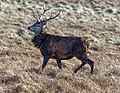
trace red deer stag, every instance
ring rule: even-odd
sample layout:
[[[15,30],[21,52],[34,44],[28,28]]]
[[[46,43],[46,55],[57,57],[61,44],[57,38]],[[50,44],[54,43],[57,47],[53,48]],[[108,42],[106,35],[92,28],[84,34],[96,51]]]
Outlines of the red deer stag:
[[[54,16],[50,16],[50,18],[42,20],[40,19],[43,14],[50,9],[47,9],[43,8],[44,10],[44,12],[40,15],[38,11],[37,12],[37,13],[39,17],[38,19],[34,14],[33,12],[33,17],[38,21],[36,22],[32,25],[28,27],[28,30],[32,31],[33,33],[34,31],[34,35],[32,39],[32,43],[38,48],[39,48],[44,58],[43,61],[42,68],[42,72],[43,70],[47,64],[50,58],[53,59],[55,59],[58,65],[59,69],[61,69],[61,60],[67,60],[72,58],[75,57],[83,62],[82,63],[82,64],[75,69],[74,72],[75,73],[87,63],[91,68],[91,74],[93,74],[94,62],[95,61],[93,61],[87,57],[87,51],[89,47],[89,42],[87,42],[87,38],[85,37],[77,37],[59,36],[48,34],[43,32],[43,26],[46,25],[47,22],[52,19],[56,18],[60,13],[60,11]]]

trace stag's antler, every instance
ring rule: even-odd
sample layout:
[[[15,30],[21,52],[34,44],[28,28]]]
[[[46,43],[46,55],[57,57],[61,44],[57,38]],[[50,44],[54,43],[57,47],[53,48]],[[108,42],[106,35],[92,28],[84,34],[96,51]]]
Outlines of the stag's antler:
[[[42,21],[46,22],[57,17],[60,13],[60,12],[59,10],[58,14],[52,17],[52,13],[50,17],[50,18],[43,20],[40,19],[42,15],[44,15],[47,11],[51,9],[52,8],[45,9],[43,6],[43,13],[41,15],[37,9],[37,15],[39,16],[38,19],[35,15],[34,10],[33,13],[33,17],[38,21]]]
[[[43,6],[43,12],[40,16],[39,11],[37,11],[38,16],[39,16],[39,20],[42,20],[40,18],[42,18],[40,17],[46,13],[44,12],[46,12],[52,8],[45,9]]]
[[[33,16],[36,20],[38,22],[39,21],[35,14],[33,10],[32,9]]]
[[[44,16],[45,12],[46,12],[52,8],[45,9],[43,6],[43,13],[41,15],[37,9],[37,11],[38,19],[36,16],[33,10],[32,9],[33,13],[33,17],[38,21],[41,21],[41,19],[40,19],[43,14]]]
[[[58,15],[59,17],[59,15],[61,11],[59,11],[56,15],[52,17],[52,13],[50,17],[50,18],[44,20],[44,21],[48,21],[52,19],[55,19]]]

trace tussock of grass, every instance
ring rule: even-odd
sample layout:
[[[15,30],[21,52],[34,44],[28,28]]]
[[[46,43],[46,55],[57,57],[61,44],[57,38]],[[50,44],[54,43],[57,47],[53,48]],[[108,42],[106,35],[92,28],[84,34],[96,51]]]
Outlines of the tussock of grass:
[[[7,85],[16,83],[20,83],[20,78],[17,76],[14,76],[10,77],[3,77],[1,81],[2,84],[6,84]]]
[[[51,77],[51,78],[55,78],[58,73],[59,72],[55,69],[50,69],[47,73],[47,75]]]
[[[105,50],[104,47],[95,45],[96,46],[92,46],[91,49],[91,50],[98,51],[104,51]]]

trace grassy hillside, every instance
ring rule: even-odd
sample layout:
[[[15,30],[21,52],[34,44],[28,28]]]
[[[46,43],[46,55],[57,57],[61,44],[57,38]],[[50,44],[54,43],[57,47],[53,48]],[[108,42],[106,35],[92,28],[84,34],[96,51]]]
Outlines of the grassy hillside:
[[[120,93],[120,1],[118,0],[0,0],[0,93]],[[51,13],[54,14],[60,10],[62,11],[60,15],[55,19],[48,22],[44,29],[45,32],[56,35],[67,36],[87,36],[91,42],[91,47],[92,53],[89,57],[95,61],[95,65],[94,74],[90,76],[90,69],[88,65],[84,66],[78,73],[73,76],[72,74],[74,69],[81,64],[81,61],[75,58],[66,61],[62,61],[62,65],[63,69],[61,70],[58,69],[57,64],[55,60],[50,60],[44,71],[42,73],[38,73],[41,68],[43,58],[39,50],[32,45],[31,40],[33,33],[27,30],[27,26],[35,22],[35,20],[32,15],[32,10],[37,11],[38,9],[41,13],[43,5],[47,7],[53,7],[43,18],[49,17]]]

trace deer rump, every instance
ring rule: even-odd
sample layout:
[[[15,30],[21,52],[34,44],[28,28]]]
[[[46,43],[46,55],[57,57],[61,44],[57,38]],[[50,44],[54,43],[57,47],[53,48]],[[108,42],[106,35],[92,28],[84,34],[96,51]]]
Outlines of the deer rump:
[[[62,36],[58,36],[47,34],[42,33],[38,35],[37,34],[34,38],[33,36],[32,43],[36,46],[34,47],[40,48],[40,50],[43,56],[49,56],[49,58],[62,60],[66,60],[78,55],[82,57],[86,58],[87,53],[86,55],[86,53],[89,47],[89,42],[87,42],[87,37],[72,37]]]

